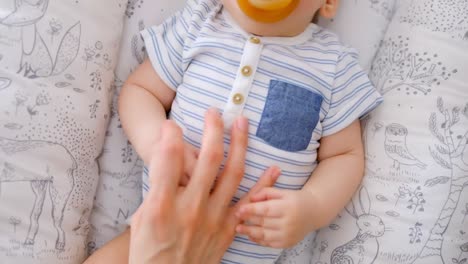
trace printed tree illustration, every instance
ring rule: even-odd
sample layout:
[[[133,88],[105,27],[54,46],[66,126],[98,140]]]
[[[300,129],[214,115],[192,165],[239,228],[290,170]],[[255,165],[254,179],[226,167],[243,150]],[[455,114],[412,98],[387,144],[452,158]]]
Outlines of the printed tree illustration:
[[[468,214],[468,203],[465,204],[465,208],[466,209],[462,210],[463,217],[462,222],[462,225],[465,221],[466,217]]]
[[[407,14],[401,15],[399,18],[401,23],[407,23],[412,26],[422,27],[433,32],[444,32],[449,34],[453,38],[462,39],[468,25],[467,16],[467,8],[466,1],[442,0],[427,0],[423,1],[411,1],[407,10]]]
[[[430,233],[429,237],[421,251],[419,256],[412,264],[442,263],[446,263],[442,257],[442,245],[444,241],[444,235],[450,223],[459,202],[460,196],[463,190],[468,184],[468,165],[464,160],[464,156],[465,150],[468,144],[468,130],[465,126],[466,131],[464,135],[457,135],[453,129],[460,121],[460,115],[464,116],[468,120],[468,103],[462,111],[459,107],[449,108],[445,106],[443,100],[439,97],[437,101],[437,107],[439,112],[443,117],[442,123],[438,123],[437,119],[438,113],[432,113],[429,122],[429,128],[431,132],[438,140],[440,144],[436,145],[436,149],[430,148],[431,155],[437,164],[450,171],[450,188],[447,199],[439,216]]]
[[[414,51],[410,51],[408,43],[411,39],[398,36],[396,40],[389,38],[383,42],[371,69],[370,77],[382,94],[395,90],[406,93],[408,95],[426,95],[431,92],[433,88],[440,85],[442,81],[449,79],[458,70],[454,69],[448,70],[438,58],[438,54],[430,54],[425,51],[420,52]]]

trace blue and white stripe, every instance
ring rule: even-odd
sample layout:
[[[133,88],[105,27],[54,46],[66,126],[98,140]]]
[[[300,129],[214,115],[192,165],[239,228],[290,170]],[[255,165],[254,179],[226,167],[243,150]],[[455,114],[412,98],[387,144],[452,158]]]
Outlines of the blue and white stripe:
[[[293,38],[260,37],[261,46],[253,47],[249,40],[251,35],[240,28],[227,13],[218,0],[188,0],[186,8],[159,26],[151,27],[142,32],[150,60],[157,73],[167,85],[177,92],[170,115],[182,128],[187,141],[197,147],[201,144],[204,114],[209,107],[216,107],[226,114],[227,109],[234,109],[232,113],[246,116],[250,123],[245,176],[234,199],[235,202],[248,191],[256,182],[265,169],[272,165],[278,165],[282,170],[282,174],[275,186],[279,188],[301,189],[316,166],[317,152],[320,138],[338,132],[378,105],[382,100],[358,64],[354,50],[343,46],[335,35],[312,24],[301,34]],[[262,115],[271,80],[279,80],[303,87],[323,97],[318,124],[315,128],[307,149],[295,152],[284,151],[269,145],[255,135]],[[222,263],[274,263],[282,250],[267,248],[257,245],[246,238],[238,236],[225,254]],[[252,62],[254,72],[252,80],[242,81],[239,72],[245,61]],[[232,92],[236,89],[245,93],[245,103],[240,106],[233,105],[231,101]],[[227,132],[224,139],[227,151],[230,140]],[[144,193],[148,190],[147,174],[144,179]],[[241,83],[249,83],[248,87],[242,86]]]

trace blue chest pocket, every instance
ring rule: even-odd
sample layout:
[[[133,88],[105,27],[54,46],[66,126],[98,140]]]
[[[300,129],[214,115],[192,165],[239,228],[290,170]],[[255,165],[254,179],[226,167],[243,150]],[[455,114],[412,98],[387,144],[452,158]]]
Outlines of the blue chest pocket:
[[[269,90],[264,109],[257,131],[256,136],[264,140],[270,145],[282,150],[289,151],[299,151],[304,150],[309,146],[313,131],[317,124],[323,99],[321,95],[315,93],[305,88],[288,83],[276,80],[270,82]]]

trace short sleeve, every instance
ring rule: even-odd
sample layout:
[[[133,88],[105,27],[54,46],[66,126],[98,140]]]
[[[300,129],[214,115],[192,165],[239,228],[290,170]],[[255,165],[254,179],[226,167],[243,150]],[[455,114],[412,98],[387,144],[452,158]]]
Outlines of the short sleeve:
[[[356,53],[353,49],[347,49],[338,58],[334,82],[329,108],[327,113],[322,121],[322,136],[327,136],[335,133],[347,127],[353,122],[368,113],[380,104],[383,100],[382,96],[379,94],[369,79],[367,74],[363,71],[358,62],[358,57]]]
[[[156,72],[159,76],[169,87],[175,91],[181,82],[185,68],[183,56],[184,50],[186,46],[187,40],[193,29],[192,22],[193,14],[197,12],[197,7],[199,0],[188,0],[184,8],[166,20],[160,25],[149,27],[141,32],[149,58]]]

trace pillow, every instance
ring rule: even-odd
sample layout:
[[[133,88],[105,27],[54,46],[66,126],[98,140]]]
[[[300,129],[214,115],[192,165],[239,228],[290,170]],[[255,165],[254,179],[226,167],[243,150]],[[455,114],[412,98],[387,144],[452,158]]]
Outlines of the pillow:
[[[139,33],[147,26],[161,23],[164,19],[184,5],[184,0],[174,1],[130,1],[125,12],[126,16],[118,63],[115,73],[115,86],[116,92],[113,99],[111,118],[106,137],[103,153],[99,160],[100,170],[100,180],[91,219],[92,228],[88,242],[89,253],[91,253],[127,228],[127,220],[141,203],[141,189],[142,163],[123,132],[117,111],[117,99],[121,87],[132,70],[142,63],[146,56],[144,45]]]
[[[126,0],[100,0],[52,1],[46,0],[7,0],[0,3],[0,172],[0,258],[2,263],[81,263],[86,255],[84,246],[89,229],[88,221],[98,180],[98,165],[96,161],[101,153],[110,112],[109,107],[111,102],[113,73],[120,38]]]
[[[383,37],[394,12],[395,0],[383,0],[379,1],[360,0],[340,1],[340,7],[335,18],[330,20],[321,18],[318,24],[338,34],[343,42],[355,48],[359,53],[359,61],[364,70],[369,71],[373,58],[379,47],[380,42]]]
[[[468,5],[465,0],[449,6],[439,1],[415,0],[402,2],[397,11],[373,63],[370,76],[385,98],[384,103],[362,121],[366,155],[366,174],[360,188],[351,202],[332,224],[319,232],[313,245],[312,263],[359,263],[412,264],[465,263],[468,256],[468,190],[468,74],[468,52],[468,42],[464,36],[468,29],[467,19]]]

